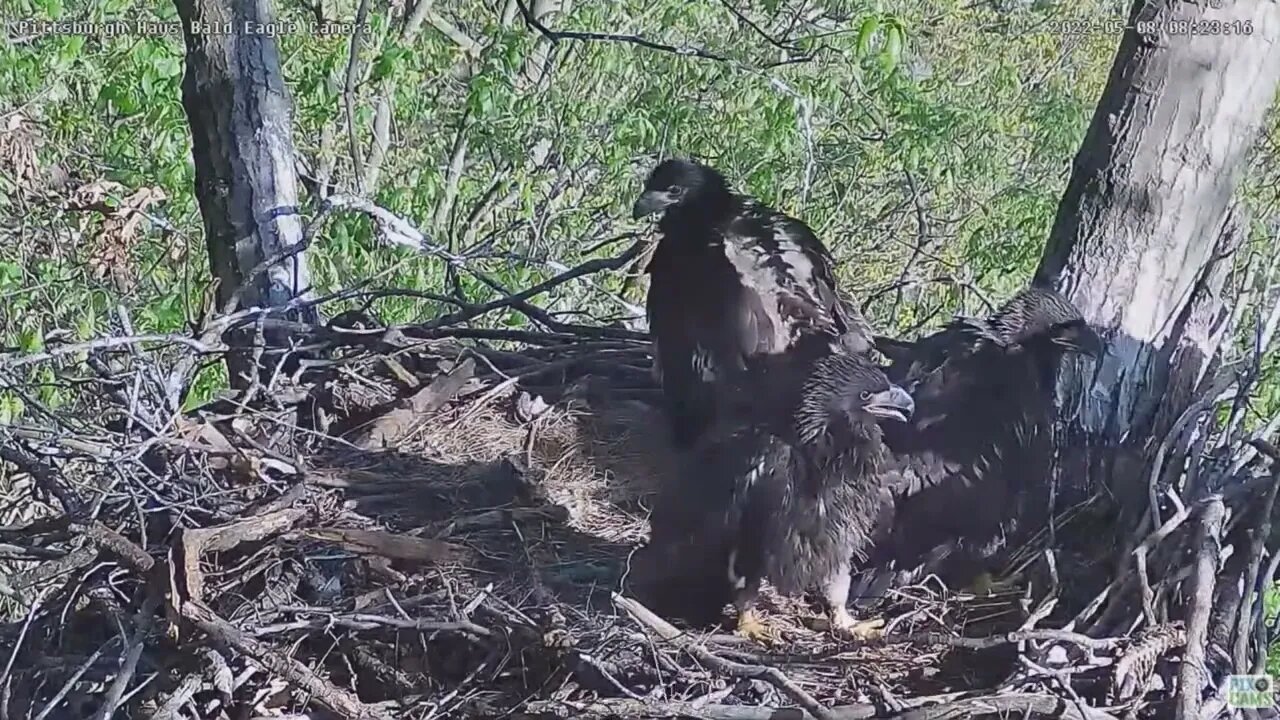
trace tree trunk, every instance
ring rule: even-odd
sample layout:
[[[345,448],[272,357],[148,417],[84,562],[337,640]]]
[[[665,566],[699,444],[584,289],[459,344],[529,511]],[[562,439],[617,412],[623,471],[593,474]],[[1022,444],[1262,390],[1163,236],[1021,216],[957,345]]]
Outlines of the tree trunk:
[[[1137,2],[1065,192],[1034,282],[1061,289],[1098,328],[1109,333],[1108,353],[1097,365],[1084,361],[1066,364],[1060,386],[1070,447],[1127,448],[1133,456],[1147,456],[1191,404],[1198,386],[1202,393],[1228,326],[1231,301],[1218,293],[1231,266],[1230,252],[1243,240],[1246,223],[1232,211],[1232,199],[1280,79],[1280,5],[1268,0],[1224,0],[1219,7],[1172,0]],[[1188,34],[1185,26],[1215,22],[1216,33]],[[1090,464],[1086,475],[1097,481],[1099,466]]]
[[[203,217],[212,275],[219,281],[218,302],[222,308],[239,292],[239,307],[278,307],[293,299],[308,286],[306,258],[299,252],[254,276],[254,270],[270,259],[281,257],[303,239],[303,227],[299,213],[294,151],[291,135],[291,104],[281,71],[277,43],[272,35],[251,30],[276,21],[269,0],[174,0],[183,23],[187,53],[182,99],[192,132],[197,197]],[[228,374],[232,387],[246,388],[256,375],[247,351],[228,355]]]

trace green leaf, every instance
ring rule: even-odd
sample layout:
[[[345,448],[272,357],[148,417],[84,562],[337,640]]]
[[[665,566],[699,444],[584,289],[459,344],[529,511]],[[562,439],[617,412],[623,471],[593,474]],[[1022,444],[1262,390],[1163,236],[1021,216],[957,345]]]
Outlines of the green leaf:
[[[12,262],[0,262],[0,288],[5,288],[18,289],[22,284],[23,273],[20,265]]]
[[[0,425],[10,424],[22,417],[25,411],[25,405],[19,397],[12,395],[8,393],[0,394]]]
[[[167,57],[157,62],[154,66],[158,76],[165,78],[172,78],[181,75],[183,68],[183,63],[181,59],[176,57]]]
[[[69,67],[79,56],[85,43],[85,36],[81,35],[66,36],[59,49],[58,54],[58,58],[60,67],[65,68]]]
[[[900,57],[903,43],[903,35],[901,30],[893,26],[886,28],[885,37],[885,44],[881,56],[881,65],[887,71],[892,70],[896,65]]]
[[[90,339],[96,334],[97,328],[97,320],[95,311],[91,303],[89,304],[76,320],[75,334],[78,339],[82,341]]]
[[[402,58],[406,56],[408,52],[405,48],[399,47],[391,47],[379,55],[379,57],[374,62],[371,75],[373,80],[380,80],[389,76],[393,73]]]
[[[857,35],[856,46],[858,54],[862,56],[868,55],[870,51],[870,45],[872,37],[880,25],[880,20],[876,17],[872,16],[863,20]]]
[[[18,346],[23,352],[30,353],[35,353],[40,351],[43,347],[43,340],[41,332],[38,328],[25,328],[19,333],[18,342]]]

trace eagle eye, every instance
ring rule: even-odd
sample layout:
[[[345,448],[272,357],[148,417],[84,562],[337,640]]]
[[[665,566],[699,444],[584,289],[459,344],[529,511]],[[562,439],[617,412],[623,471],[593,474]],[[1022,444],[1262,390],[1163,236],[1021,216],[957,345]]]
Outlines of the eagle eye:
[[[683,195],[685,191],[685,188],[679,185],[673,185],[669,187],[667,192],[672,195],[678,197]]]
[[[860,392],[859,396],[861,400],[865,401],[869,399],[872,395],[870,391],[865,390]]]

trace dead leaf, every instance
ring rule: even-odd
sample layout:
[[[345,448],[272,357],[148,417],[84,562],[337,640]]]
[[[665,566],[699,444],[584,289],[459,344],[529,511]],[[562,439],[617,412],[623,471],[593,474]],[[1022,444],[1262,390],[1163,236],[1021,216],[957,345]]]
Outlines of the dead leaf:
[[[67,204],[68,209],[95,212],[103,217],[93,237],[88,263],[93,276],[100,279],[109,276],[122,291],[132,288],[134,281],[131,259],[132,249],[136,244],[149,209],[168,199],[160,187],[142,187],[127,195],[124,186],[113,181],[100,180],[83,185],[76,190]],[[81,219],[80,228],[86,235],[90,234],[92,217],[87,215]],[[120,198],[118,206],[107,202],[112,197]]]
[[[0,171],[13,178],[20,189],[33,189],[42,175],[38,165],[37,150],[40,140],[39,128],[20,112],[10,114],[0,131]]]

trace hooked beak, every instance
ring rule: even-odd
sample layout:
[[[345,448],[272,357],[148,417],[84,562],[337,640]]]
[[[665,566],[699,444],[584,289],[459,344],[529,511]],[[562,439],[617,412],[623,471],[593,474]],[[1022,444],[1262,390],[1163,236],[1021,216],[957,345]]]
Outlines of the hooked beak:
[[[633,206],[633,219],[637,220],[662,210],[672,204],[674,200],[668,193],[658,190],[651,190],[645,192],[638,198]]]
[[[1060,339],[1059,344],[1069,351],[1075,352],[1086,355],[1096,360],[1105,353],[1105,345],[1098,334],[1091,327],[1085,326],[1077,331],[1073,336]]]
[[[903,388],[891,384],[888,389],[872,394],[864,404],[864,409],[874,416],[906,422],[911,418],[914,412],[914,400]]]

